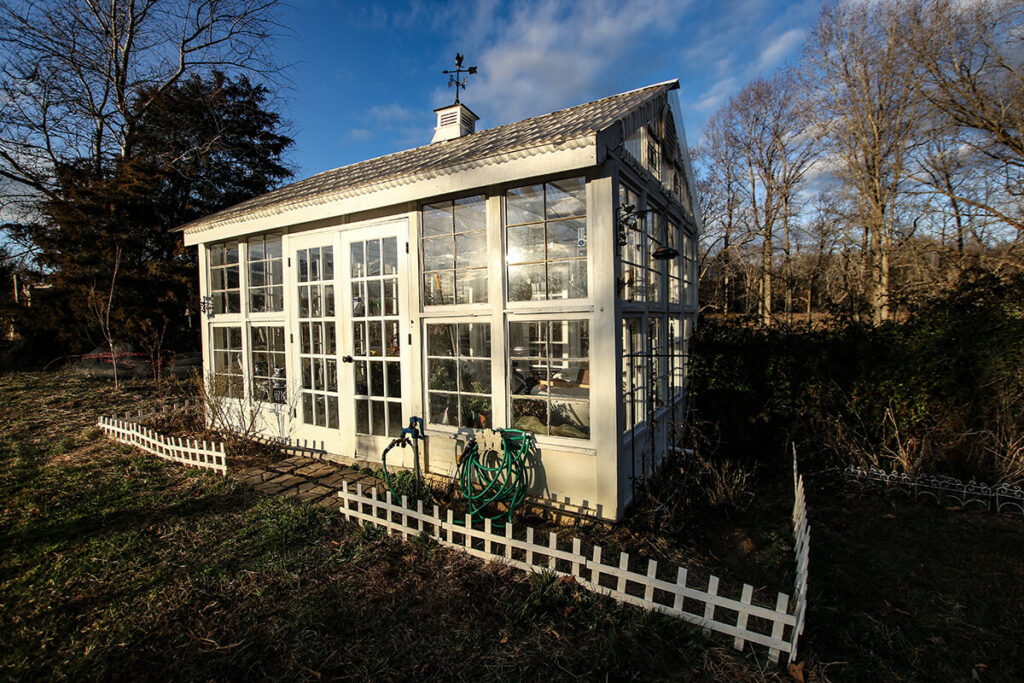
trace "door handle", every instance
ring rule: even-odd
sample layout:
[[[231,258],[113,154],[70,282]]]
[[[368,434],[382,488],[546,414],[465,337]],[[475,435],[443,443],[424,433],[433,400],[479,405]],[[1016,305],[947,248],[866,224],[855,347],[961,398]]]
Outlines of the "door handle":
[[[340,359],[345,363],[353,363],[354,361],[353,357],[350,355],[345,355]]]

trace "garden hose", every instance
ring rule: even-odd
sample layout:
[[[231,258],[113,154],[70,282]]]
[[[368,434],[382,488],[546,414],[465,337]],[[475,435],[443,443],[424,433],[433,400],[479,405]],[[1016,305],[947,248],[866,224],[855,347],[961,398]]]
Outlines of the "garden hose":
[[[491,520],[496,526],[503,527],[524,499],[527,491],[526,460],[532,441],[532,434],[519,430],[493,430],[500,435],[501,450],[481,450],[476,439],[470,440],[457,458],[457,466],[448,490],[448,497],[450,501],[456,486],[468,504],[468,511],[474,518]],[[418,489],[429,494],[429,488],[424,485],[419,469],[417,439],[423,439],[422,430],[417,428],[417,421],[422,425],[420,418],[412,418],[408,427],[386,447],[382,454],[382,466],[385,483],[393,498],[400,499],[394,489],[387,467],[386,459],[389,451],[397,446],[404,447],[411,444],[415,451],[416,461],[416,484]],[[455,522],[464,524],[463,519]]]
[[[458,485],[459,490],[467,502],[471,516],[480,519],[489,519],[498,526],[503,526],[512,516],[525,497],[527,489],[526,459],[531,443],[532,434],[519,430],[508,429],[495,431],[501,434],[501,452],[490,450],[482,452],[476,440],[469,441],[458,458],[456,471],[453,476],[452,486]],[[499,506],[504,506],[504,510],[495,510]]]

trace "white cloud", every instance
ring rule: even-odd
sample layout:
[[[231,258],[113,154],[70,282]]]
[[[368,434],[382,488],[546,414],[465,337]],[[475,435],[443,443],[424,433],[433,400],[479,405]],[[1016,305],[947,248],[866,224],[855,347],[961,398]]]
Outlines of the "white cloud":
[[[800,46],[805,36],[805,30],[794,28],[783,33],[772,40],[762,50],[756,66],[758,71],[765,71],[773,68],[795,52],[796,48]]]
[[[538,3],[516,3],[506,9],[492,3],[477,6],[468,21],[474,41],[469,62],[479,65],[480,73],[471,78],[464,101],[486,120],[485,125],[489,127],[570,106],[637,86],[636,71],[659,58],[649,52],[657,42],[648,38],[656,33],[661,38],[673,31],[682,14],[680,3],[669,0],[629,0],[623,3],[613,3],[602,0],[571,3],[543,0]],[[435,105],[451,102],[452,94],[444,89],[435,92]]]
[[[363,128],[353,128],[348,131],[347,140],[351,141],[360,142],[366,141],[371,139],[375,136],[374,131]]]

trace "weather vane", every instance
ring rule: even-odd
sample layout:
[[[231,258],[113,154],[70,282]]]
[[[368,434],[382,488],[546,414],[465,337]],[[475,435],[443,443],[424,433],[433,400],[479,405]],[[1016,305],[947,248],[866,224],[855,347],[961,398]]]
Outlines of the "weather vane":
[[[463,67],[464,55],[457,53],[455,59],[456,70],[444,70],[443,73],[449,75],[449,79],[448,88],[455,86],[456,90],[455,104],[460,104],[459,92],[460,88],[467,88],[467,79],[461,75],[464,74],[475,75],[477,72],[477,66],[470,66],[464,69]]]

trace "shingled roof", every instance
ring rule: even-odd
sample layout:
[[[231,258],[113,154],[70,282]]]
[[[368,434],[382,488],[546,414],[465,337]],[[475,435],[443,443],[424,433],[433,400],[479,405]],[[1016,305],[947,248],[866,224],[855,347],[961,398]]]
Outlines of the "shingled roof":
[[[326,202],[339,197],[367,192],[376,187],[440,175],[450,170],[485,163],[489,159],[517,154],[526,154],[535,149],[579,146],[582,138],[591,143],[596,135],[663,94],[678,87],[678,80],[673,80],[648,86],[584,104],[467,135],[371,159],[317,174],[182,226],[176,230],[191,232],[239,221],[255,216],[284,213],[292,209]]]

